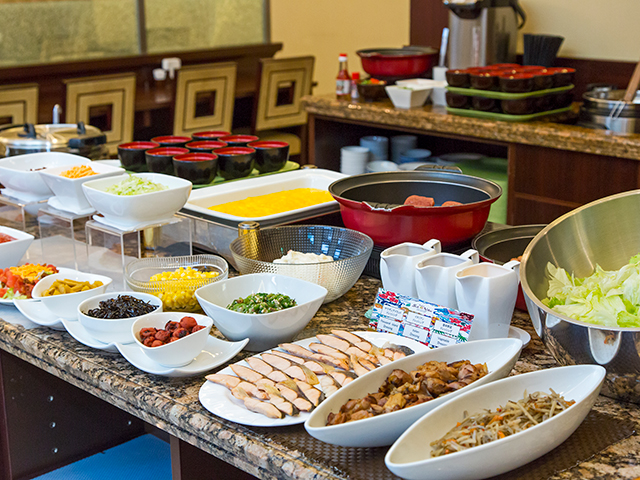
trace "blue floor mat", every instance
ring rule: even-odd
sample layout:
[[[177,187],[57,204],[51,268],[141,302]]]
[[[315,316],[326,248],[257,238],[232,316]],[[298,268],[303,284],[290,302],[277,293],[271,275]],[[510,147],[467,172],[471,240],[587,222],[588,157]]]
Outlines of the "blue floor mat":
[[[142,480],[171,480],[171,471],[170,448],[169,444],[148,433],[117,446],[35,478],[34,480],[125,480],[129,479]]]

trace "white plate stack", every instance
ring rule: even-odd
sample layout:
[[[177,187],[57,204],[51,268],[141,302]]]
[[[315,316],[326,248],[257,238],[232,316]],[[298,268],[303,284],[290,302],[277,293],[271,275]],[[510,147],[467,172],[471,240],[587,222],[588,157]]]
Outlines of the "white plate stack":
[[[370,136],[360,137],[360,146],[364,147],[369,149],[371,153],[371,161],[388,161],[389,153],[389,141],[388,137],[381,136],[375,135]]]
[[[341,148],[340,167],[340,172],[347,175],[356,175],[365,173],[367,164],[370,156],[370,151],[368,148],[360,146],[346,146]]]

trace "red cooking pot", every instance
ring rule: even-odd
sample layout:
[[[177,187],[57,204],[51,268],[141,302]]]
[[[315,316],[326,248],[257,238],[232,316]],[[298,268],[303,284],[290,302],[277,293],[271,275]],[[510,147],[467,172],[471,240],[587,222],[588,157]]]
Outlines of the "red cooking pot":
[[[428,71],[433,65],[437,55],[437,51],[430,47],[405,47],[401,48],[364,49],[355,52],[360,56],[363,70],[373,77],[407,77],[418,76]]]
[[[423,243],[435,237],[446,247],[467,242],[480,232],[486,224],[491,205],[501,196],[502,190],[499,185],[488,180],[450,171],[440,170],[416,171],[398,171],[364,174],[347,177],[332,183],[328,190],[340,205],[341,216],[346,227],[369,235],[377,246],[386,247],[405,242]],[[420,207],[402,204],[411,195],[431,197],[435,200],[435,207]],[[446,201],[456,201],[463,204],[456,206],[440,206]]]

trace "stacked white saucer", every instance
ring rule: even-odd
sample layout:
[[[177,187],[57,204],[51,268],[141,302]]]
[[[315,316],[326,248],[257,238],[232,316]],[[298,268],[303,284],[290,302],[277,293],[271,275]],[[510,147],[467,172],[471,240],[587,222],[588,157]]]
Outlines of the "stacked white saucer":
[[[370,157],[370,151],[368,148],[360,146],[346,146],[341,148],[340,167],[340,172],[347,175],[356,175],[365,173],[367,164]]]

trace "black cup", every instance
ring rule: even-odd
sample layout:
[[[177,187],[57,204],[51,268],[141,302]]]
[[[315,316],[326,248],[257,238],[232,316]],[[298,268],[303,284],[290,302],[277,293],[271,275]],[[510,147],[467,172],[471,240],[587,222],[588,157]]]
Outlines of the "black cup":
[[[164,136],[160,136],[152,138],[152,141],[158,143],[162,147],[184,147],[186,143],[190,142],[192,139],[191,137],[179,136],[168,135]]]
[[[204,131],[198,132],[192,134],[193,141],[213,141],[217,140],[221,137],[231,135],[231,132],[225,131]]]
[[[259,140],[259,137],[252,135],[230,135],[221,137],[216,140],[224,142],[231,146],[245,146],[249,143],[254,142]]]
[[[175,156],[189,153],[189,150],[185,148],[173,147],[162,147],[149,150],[145,153],[147,169],[151,172],[172,175],[174,175],[173,158]]]
[[[248,147],[225,147],[214,151],[218,156],[218,173],[226,180],[238,178],[243,178],[249,176],[254,169],[255,163],[256,150]]]
[[[217,154],[207,153],[188,153],[175,156],[173,159],[173,166],[176,176],[190,181],[194,184],[198,185],[211,183],[214,179],[216,175],[218,159]]]
[[[225,142],[217,141],[196,141],[185,144],[185,147],[189,149],[189,151],[196,153],[210,153],[214,150],[228,146]]]
[[[145,152],[150,149],[158,148],[160,146],[158,143],[152,142],[137,141],[118,145],[118,156],[123,167],[127,170],[135,172],[146,172],[148,171],[145,158]]]
[[[278,141],[256,141],[248,144],[248,147],[256,149],[256,167],[260,173],[264,173],[278,171],[284,167],[289,157],[289,143]]]

